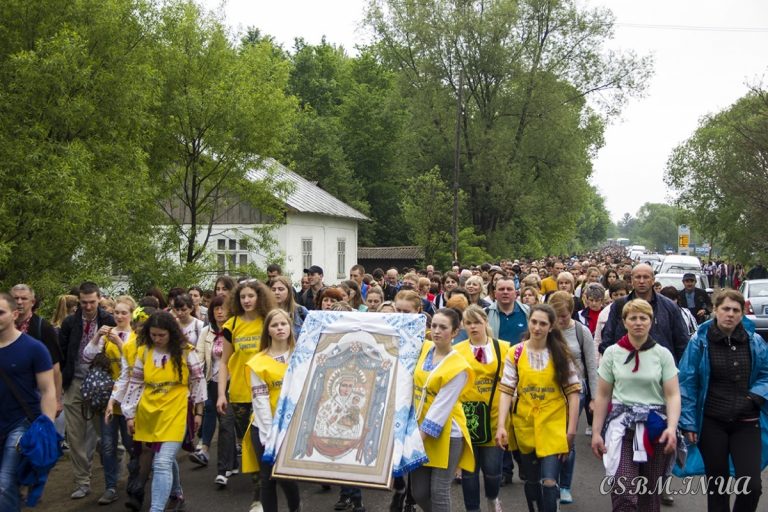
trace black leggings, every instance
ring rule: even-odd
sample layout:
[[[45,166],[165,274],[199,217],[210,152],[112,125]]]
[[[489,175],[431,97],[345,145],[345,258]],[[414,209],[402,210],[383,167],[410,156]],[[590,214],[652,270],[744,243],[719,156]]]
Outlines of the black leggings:
[[[761,492],[761,427],[759,421],[744,421],[726,422],[704,416],[698,447],[702,456],[707,477],[730,478],[729,454],[733,462],[736,478],[750,477],[749,483],[746,487],[750,494],[737,494],[732,512],[756,512]],[[729,494],[718,492],[718,486],[712,481],[709,487],[715,491],[707,495],[708,512],[731,512]]]
[[[277,484],[279,483],[285,494],[289,510],[292,512],[299,510],[300,499],[299,488],[296,481],[281,479],[273,479],[272,474],[273,465],[263,462],[264,447],[261,443],[258,429],[252,425],[250,432],[252,441],[259,463],[261,503],[265,512],[278,512],[277,495]]]

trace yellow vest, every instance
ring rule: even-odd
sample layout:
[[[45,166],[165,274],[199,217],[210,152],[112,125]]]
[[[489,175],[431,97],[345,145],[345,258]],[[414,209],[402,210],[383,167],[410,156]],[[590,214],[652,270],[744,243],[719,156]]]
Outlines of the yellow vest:
[[[232,317],[222,326],[222,330],[231,332],[232,338],[233,353],[228,362],[227,366],[230,378],[229,387],[229,401],[235,403],[251,403],[250,371],[246,364],[250,358],[259,352],[260,340],[263,328],[263,319],[259,317],[251,321],[247,321],[242,317]]]
[[[424,362],[428,353],[435,344],[430,341],[425,341],[414,373],[414,388],[413,403],[419,414],[417,421],[421,424],[434,400],[442,387],[460,373],[466,371],[468,375],[467,382],[462,394],[473,385],[474,374],[471,368],[464,358],[454,351],[445,357],[438,366],[430,372],[423,369]],[[440,468],[447,468],[448,464],[452,423],[455,419],[461,430],[464,444],[459,467],[470,472],[474,472],[475,462],[471,443],[466,425],[466,419],[459,399],[455,404],[438,438],[427,436],[424,440],[424,447],[429,460],[424,466]],[[423,394],[425,403],[420,408]]]
[[[139,347],[135,358],[143,360],[144,365],[144,389],[138,405],[135,421],[135,431],[134,440],[146,442],[166,442],[171,441],[182,442],[186,431],[187,412],[189,392],[188,386],[189,378],[189,372],[186,360],[189,350],[194,348],[190,344],[182,353],[182,375],[180,381],[178,372],[170,357],[166,363],[159,368],[154,365],[153,358],[154,349],[143,346]]]
[[[121,367],[122,357],[121,350],[111,341],[108,338],[104,337],[105,349],[105,353],[110,363],[110,373],[112,378],[115,382],[119,379],[121,372]],[[115,403],[113,407],[113,415],[122,415],[119,403]],[[132,331],[130,335],[134,335]]]
[[[269,392],[270,408],[273,418],[282,387],[283,378],[287,369],[287,363],[282,363],[277,361],[266,352],[259,352],[247,362],[247,366],[260,378],[267,384]],[[252,415],[246,434],[243,439],[242,448],[242,460],[241,469],[243,473],[249,473],[259,471],[259,462],[254,448],[252,442],[250,432],[253,427],[252,423],[253,417]]]
[[[520,451],[525,454],[533,452],[540,458],[550,455],[567,453],[569,449],[566,435],[567,409],[567,402],[557,377],[551,354],[547,366],[542,370],[534,370],[528,362],[527,343],[525,341],[517,365],[518,374],[517,401],[512,419],[514,434]]]
[[[482,364],[476,360],[474,353],[474,348],[469,340],[462,341],[453,347],[469,364],[475,375],[472,386],[465,390],[461,397],[461,402],[469,402],[473,401],[489,403],[494,377],[498,378],[496,389],[491,407],[491,433],[494,438],[497,429],[499,412],[499,398],[501,394],[498,385],[503,374],[506,355],[510,347],[508,342],[499,339],[500,358],[501,364],[495,359],[497,356],[492,342],[489,338],[489,348],[493,355],[494,359],[491,363]],[[495,438],[487,443],[478,446],[495,446]],[[495,374],[498,366],[498,375]]]

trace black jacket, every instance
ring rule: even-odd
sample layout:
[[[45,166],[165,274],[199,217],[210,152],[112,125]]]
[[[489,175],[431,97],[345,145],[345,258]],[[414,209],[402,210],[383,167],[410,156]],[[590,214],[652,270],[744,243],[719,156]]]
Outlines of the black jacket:
[[[41,341],[47,348],[51,356],[52,364],[61,363],[62,359],[61,350],[59,345],[58,336],[54,327],[46,320],[34,313],[30,319],[27,334],[36,339]]]
[[[687,308],[693,315],[696,319],[698,323],[702,323],[708,319],[708,315],[712,310],[712,303],[710,298],[706,291],[700,288],[694,288],[694,308],[688,308],[687,300],[685,296],[686,292],[685,290],[679,291],[678,302],[679,306],[683,308]],[[697,312],[702,309],[706,311],[707,315],[703,316],[697,316]]]
[[[78,353],[83,331],[83,321],[82,312],[79,308],[75,313],[66,317],[62,324],[59,334],[59,343],[62,355],[62,372],[63,388],[66,390],[73,380],[79,355]],[[114,326],[116,325],[114,318],[100,307],[99,307],[96,314],[97,329],[103,325]]]
[[[677,364],[685,351],[689,338],[687,329],[679,306],[669,299],[652,291],[653,295],[650,302],[654,312],[654,316],[649,335],[661,345],[670,350],[674,357]],[[610,346],[618,342],[627,332],[623,322],[621,314],[625,303],[636,298],[634,291],[628,295],[613,302],[608,319],[602,331],[602,341],[598,349],[601,354]]]

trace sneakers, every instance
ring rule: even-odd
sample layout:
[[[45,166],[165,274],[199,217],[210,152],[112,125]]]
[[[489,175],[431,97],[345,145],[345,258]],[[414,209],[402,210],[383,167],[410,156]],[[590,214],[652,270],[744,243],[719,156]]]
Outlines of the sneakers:
[[[253,502],[252,502],[250,507],[249,512],[263,512],[263,507],[260,501],[255,501]]]
[[[201,450],[197,450],[196,452],[190,453],[188,457],[190,461],[202,467],[208,466],[209,460],[208,454]]]
[[[227,486],[228,482],[228,477],[225,475],[217,475],[214,480],[214,483],[223,488]]]
[[[362,501],[353,501],[353,507],[352,511],[355,512],[366,512],[366,508],[363,506]]]
[[[563,504],[569,504],[573,503],[573,497],[571,492],[569,488],[560,488],[560,503]]]
[[[230,470],[226,471],[225,475],[228,478],[232,476],[238,475],[240,473],[239,468],[237,468]]]
[[[503,512],[500,499],[498,497],[494,499],[488,499],[488,511],[491,512]]]
[[[71,493],[70,498],[73,499],[80,499],[84,498],[90,494],[90,487],[87,485],[80,485]]]
[[[347,510],[352,508],[353,506],[351,498],[347,497],[340,497],[336,504],[334,506],[334,510],[339,511]]]
[[[108,505],[118,500],[118,495],[116,489],[107,489],[98,500],[97,503],[100,505]]]
[[[585,430],[585,436],[590,436],[590,438],[593,434],[592,428],[591,426],[587,426]]]

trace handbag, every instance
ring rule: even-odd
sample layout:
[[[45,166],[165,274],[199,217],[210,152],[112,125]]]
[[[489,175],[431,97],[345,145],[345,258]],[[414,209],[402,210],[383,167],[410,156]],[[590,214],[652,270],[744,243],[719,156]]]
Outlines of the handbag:
[[[471,441],[473,445],[481,445],[490,442],[493,438],[491,411],[493,405],[493,401],[499,377],[499,371],[501,366],[500,349],[498,340],[492,339],[495,351],[497,362],[497,366],[492,387],[489,403],[478,401],[467,401],[462,404]]]

